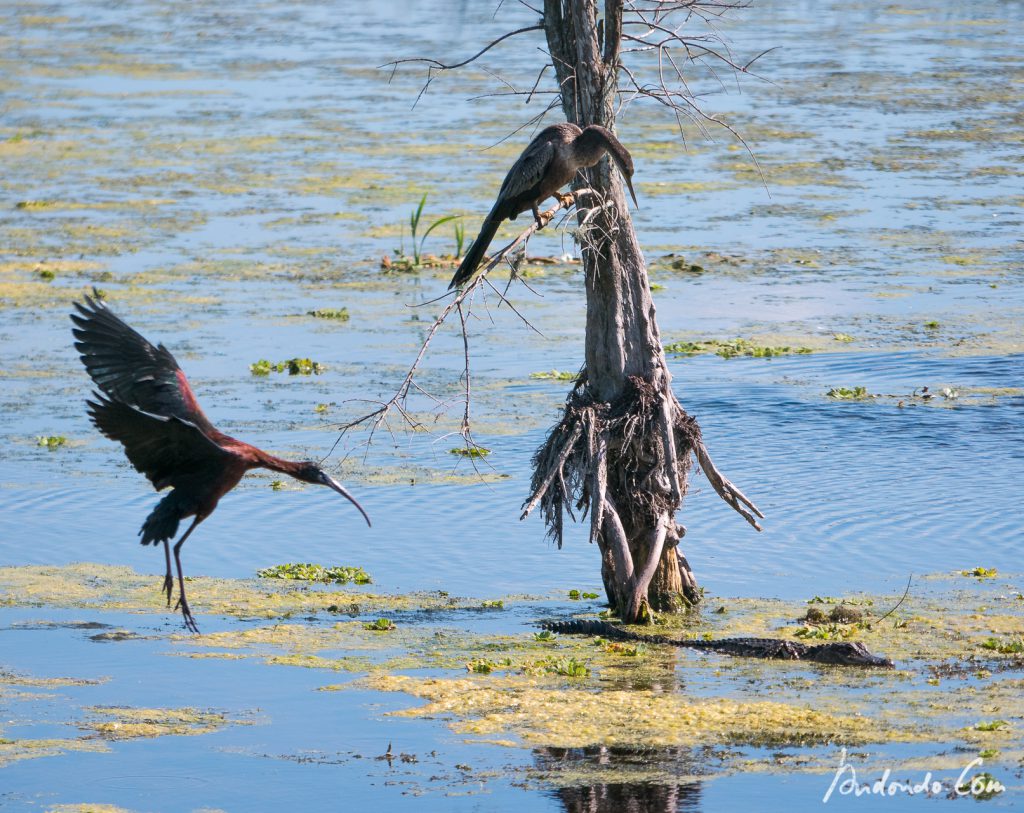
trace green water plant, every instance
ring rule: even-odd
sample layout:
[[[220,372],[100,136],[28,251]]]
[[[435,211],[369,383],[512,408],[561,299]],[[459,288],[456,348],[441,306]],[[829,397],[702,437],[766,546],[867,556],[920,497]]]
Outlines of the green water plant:
[[[844,387],[832,388],[826,394],[826,396],[834,399],[847,400],[861,399],[870,397],[867,392],[866,388],[862,386],[858,386],[851,388]]]
[[[348,321],[350,318],[350,314],[347,308],[343,307],[339,309],[317,309],[308,311],[306,314],[315,318],[339,321]]]
[[[982,648],[995,651],[1001,654],[1020,654],[1024,653],[1024,638],[1008,641],[1001,640],[997,638],[989,638],[981,644]]]
[[[386,617],[382,617],[370,622],[364,623],[364,629],[377,632],[385,632],[395,630],[396,626],[392,620]]]
[[[554,369],[549,371],[534,372],[529,374],[531,379],[559,381],[564,382],[570,382],[575,380],[578,374],[570,371],[561,371]]]
[[[410,215],[410,225],[412,238],[413,256],[414,265],[418,267],[421,263],[423,246],[430,233],[440,226],[459,218],[459,215],[450,215],[442,217],[430,224],[423,233],[422,237],[418,239],[418,231],[421,223],[423,212],[428,194],[424,193],[417,207]]]
[[[463,256],[463,251],[465,243],[465,229],[464,225],[460,220],[454,224],[455,251],[454,256],[457,259]]]
[[[310,563],[286,563],[256,571],[258,577],[265,578],[270,578],[290,580],[345,584],[351,582],[357,584],[369,584],[373,580],[361,567],[339,566],[331,567]]]
[[[980,578],[993,578],[997,577],[998,573],[997,569],[978,566],[972,569],[959,571],[962,576],[968,576]]]
[[[275,363],[262,359],[250,364],[250,373],[255,376],[266,376],[273,372],[282,373],[286,372],[290,375],[309,375],[313,374],[320,375],[326,370],[326,366],[310,359],[298,357]]]
[[[696,355],[708,353],[712,353],[726,359],[741,357],[764,358],[771,358],[777,356],[795,354],[808,354],[812,352],[811,348],[783,346],[760,345],[745,339],[738,338],[730,340],[719,340],[715,339],[692,341],[683,341],[667,344],[663,347],[666,353],[681,355]]]
[[[545,671],[549,673],[556,674],[568,677],[579,678],[586,677],[590,672],[589,667],[583,662],[579,661],[575,658],[561,658],[547,665]]]
[[[37,439],[37,446],[44,447],[51,451],[52,451],[67,444],[67,438],[63,436],[39,436]]]
[[[468,447],[458,447],[450,449],[450,454],[467,458],[482,458],[490,454],[491,450],[478,446],[470,446]]]

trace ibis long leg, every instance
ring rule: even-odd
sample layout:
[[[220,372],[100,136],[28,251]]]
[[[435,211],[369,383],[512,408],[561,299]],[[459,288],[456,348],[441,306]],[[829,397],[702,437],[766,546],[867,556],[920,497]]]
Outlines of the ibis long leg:
[[[166,569],[162,592],[166,593],[167,599],[167,606],[170,608],[173,590],[173,580],[170,555],[170,548],[169,541],[165,539],[163,543],[165,553]]]
[[[200,516],[196,516],[189,528],[174,546],[174,555],[179,581],[179,599],[174,609],[181,609],[186,628],[193,633],[199,633],[198,627],[188,605],[185,592],[184,580],[180,558],[180,550],[183,544],[202,519]]]

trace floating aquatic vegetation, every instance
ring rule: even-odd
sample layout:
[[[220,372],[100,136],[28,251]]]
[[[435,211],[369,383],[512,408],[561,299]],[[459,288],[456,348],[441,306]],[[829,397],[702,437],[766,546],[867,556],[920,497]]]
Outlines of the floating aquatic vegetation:
[[[21,210],[41,210],[53,208],[57,205],[55,201],[41,200],[26,200],[24,201],[20,201],[15,204],[15,208]]]
[[[450,449],[450,454],[467,458],[481,458],[491,454],[491,450],[485,448],[480,446],[470,446],[466,447],[459,447]]]
[[[381,617],[371,622],[364,623],[363,628],[370,631],[379,632],[385,632],[394,630],[396,627],[395,623],[390,619],[385,617]]]
[[[351,582],[357,584],[368,584],[372,582],[371,577],[360,567],[339,566],[327,567],[318,564],[306,563],[286,563],[263,569],[257,571],[257,576],[264,578],[269,578],[316,582],[346,584]]]
[[[326,370],[326,366],[308,358],[295,358],[276,363],[272,363],[266,359],[262,359],[250,365],[250,371],[252,375],[261,376],[266,376],[273,372],[286,372],[290,375],[309,375],[313,374],[320,375]]]
[[[185,708],[175,709],[159,708],[149,709],[143,708],[95,706],[88,709],[93,715],[93,719],[80,725],[95,732],[106,740],[117,740],[147,738],[170,735],[189,736],[210,733],[224,727],[230,722],[223,713]]]
[[[109,746],[99,740],[91,739],[56,738],[34,739],[12,739],[0,738],[0,767],[4,767],[18,761],[42,757],[57,756],[70,752],[82,751],[95,752],[109,752]]]
[[[279,491],[284,490],[288,487],[286,481],[280,479],[276,479],[271,482],[271,486],[272,490]]]
[[[868,394],[866,388],[862,386],[858,386],[851,388],[844,387],[832,388],[826,394],[826,396],[835,399],[848,400],[872,398],[873,396]]]
[[[849,334],[843,333],[835,333],[832,337],[834,341],[845,343],[849,343],[855,341],[855,337]]]
[[[570,600],[593,599],[598,598],[598,594],[593,592],[582,592],[576,589],[572,589],[568,591],[568,597]]]
[[[314,411],[318,414],[324,414],[328,412],[331,406],[330,404],[326,403],[319,403],[314,407]]]
[[[51,451],[61,447],[67,444],[67,438],[63,436],[39,436],[37,439],[37,446],[44,447]]]
[[[994,638],[990,638],[981,643],[981,647],[986,649],[995,651],[1001,654],[1020,654],[1024,653],[1024,639],[1020,638],[1013,640],[1007,641]]]
[[[507,658],[497,661],[486,658],[479,658],[466,663],[466,670],[478,674],[489,674],[496,670],[510,668],[512,664],[511,658]]]
[[[971,576],[979,578],[994,578],[998,576],[998,571],[994,568],[987,568],[979,566],[969,570],[964,570],[960,571],[960,575],[965,576]]]
[[[832,623],[834,624],[805,626],[797,629],[794,633],[797,637],[804,639],[835,640],[846,640],[855,636],[857,631],[856,627]]]
[[[343,307],[339,309],[319,309],[308,311],[307,315],[317,318],[339,321],[349,321],[350,315],[348,309]]]
[[[480,607],[483,609],[504,609],[504,601],[501,599],[494,600],[485,600],[481,602]]]
[[[973,728],[977,731],[990,732],[1003,730],[1009,728],[1009,724],[1006,720],[997,719],[995,720],[978,722]]]
[[[737,338],[729,341],[717,340],[681,341],[664,345],[665,353],[684,355],[696,355],[708,353],[712,353],[726,359],[741,357],[768,358],[782,355],[799,354],[808,354],[813,352],[812,348],[804,347],[776,346],[758,345],[746,339]]]
[[[536,372],[530,373],[530,379],[548,380],[568,382],[574,381],[579,374],[567,371],[552,370],[550,371]]]
[[[586,663],[580,661],[575,658],[563,658],[550,663],[545,666],[545,671],[550,673],[569,677],[578,678],[586,677],[591,672]]]

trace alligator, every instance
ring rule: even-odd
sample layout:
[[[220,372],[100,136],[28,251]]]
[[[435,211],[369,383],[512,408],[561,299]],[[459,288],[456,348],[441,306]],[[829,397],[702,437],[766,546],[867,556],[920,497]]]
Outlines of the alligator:
[[[854,642],[833,642],[816,645],[809,645],[789,640],[748,637],[713,639],[675,639],[663,636],[648,635],[632,632],[605,621],[575,619],[566,621],[541,621],[542,628],[556,633],[590,635],[595,635],[614,640],[640,642],[650,644],[680,646],[698,650],[718,652],[734,656],[807,661],[833,665],[894,668],[893,660],[871,654],[862,643]]]

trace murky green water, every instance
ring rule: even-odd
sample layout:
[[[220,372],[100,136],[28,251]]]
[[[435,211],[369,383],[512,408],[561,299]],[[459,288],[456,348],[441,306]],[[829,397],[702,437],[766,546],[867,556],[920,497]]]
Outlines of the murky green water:
[[[470,232],[527,133],[487,150],[540,108],[514,98],[466,100],[503,87],[481,66],[436,81],[413,109],[424,72],[378,70],[389,59],[417,54],[459,59],[505,30],[533,22],[522,5],[420,2],[402,4],[6,3],[0,11],[0,262],[0,565],[58,565],[88,560],[159,572],[161,555],[133,543],[155,495],[83,415],[89,385],[70,344],[69,301],[96,284],[130,323],[175,351],[211,417],[223,430],[285,455],[319,457],[332,447],[338,426],[396,388],[437,308],[451,270],[382,274],[380,257],[412,249],[407,216],[426,192],[426,219],[461,213]],[[900,594],[908,574],[985,567],[1018,572],[1024,393],[1024,292],[1021,7],[992,0],[955,8],[935,3],[761,3],[721,24],[739,58],[778,46],[755,66],[770,82],[694,76],[694,88],[747,138],[755,158],[721,129],[709,140],[688,124],[685,147],[661,110],[630,104],[619,131],[637,159],[638,231],[649,261],[665,341],[745,338],[816,351],[770,359],[673,356],[676,392],[701,423],[716,463],[768,513],[765,533],[756,536],[696,478],[684,512],[687,554],[709,595],[796,598],[855,591]],[[22,675],[107,680],[46,690],[44,698],[0,694],[0,739],[76,739],[93,706],[216,710],[229,721],[212,733],[106,742],[107,750],[69,750],[0,767],[0,807],[31,810],[82,802],[142,810],[337,809],[344,804],[444,810],[624,809],[628,798],[649,810],[812,809],[826,790],[828,775],[791,770],[749,773],[729,749],[665,748],[642,756],[618,751],[469,744],[440,722],[384,716],[417,700],[369,689],[316,693],[337,674],[252,661],[171,657],[174,616],[42,605],[0,608],[0,668]],[[183,549],[187,574],[241,579],[282,560],[361,564],[383,591],[440,590],[477,599],[531,595],[502,613],[453,613],[440,626],[477,634],[524,633],[538,615],[573,610],[565,591],[598,589],[597,556],[578,533],[555,552],[535,519],[518,522],[532,452],[555,417],[567,385],[529,377],[532,372],[578,369],[582,355],[583,285],[573,266],[541,266],[513,299],[543,335],[532,332],[493,298],[472,323],[476,437],[488,449],[485,483],[453,455],[463,344],[454,329],[434,340],[423,384],[453,403],[431,437],[346,438],[332,458],[376,523],[371,532],[338,496],[312,489],[272,490],[272,477],[250,476]],[[528,90],[542,61],[529,34],[496,50],[485,66]],[[250,376],[250,363],[302,356],[327,365],[322,376]],[[885,754],[926,765],[952,743],[892,745]],[[531,242],[531,255],[572,253],[572,238],[552,230]],[[204,631],[243,629],[252,623],[205,612],[194,596]],[[68,622],[99,622],[143,637],[111,642]],[[455,240],[448,225],[426,239],[426,252],[451,253]],[[346,307],[349,321],[314,319],[309,310]],[[834,764],[835,747],[787,751]],[[991,770],[1011,785],[1020,766],[1008,758]],[[859,387],[871,398],[830,399],[828,390]],[[40,435],[68,438],[53,452],[37,444]],[[418,760],[381,759],[389,743]],[[1014,789],[987,804],[1013,804]]]

